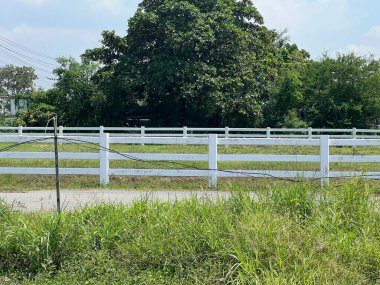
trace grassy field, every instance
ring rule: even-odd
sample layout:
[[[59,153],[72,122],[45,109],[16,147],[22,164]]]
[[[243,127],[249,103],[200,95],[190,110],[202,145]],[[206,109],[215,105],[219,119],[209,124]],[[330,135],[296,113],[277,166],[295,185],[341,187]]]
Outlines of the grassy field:
[[[171,178],[111,177],[109,188],[146,189],[178,189],[199,190],[208,188],[207,179],[199,178]],[[219,169],[239,170],[279,170],[318,171],[319,163],[258,162],[218,162]],[[220,146],[218,150],[220,154],[312,154],[319,155],[319,147],[265,146]],[[7,190],[50,189],[54,187],[54,180],[53,176],[0,175],[0,190]],[[207,154],[207,146],[195,145],[184,146],[180,145],[124,145],[116,144],[109,147],[113,150],[124,153],[136,153],[140,152],[151,153],[192,153]],[[110,162],[110,168],[137,168],[142,169],[163,168],[186,169],[172,162],[143,162],[115,160]],[[241,190],[249,189],[253,186],[271,184],[274,180],[262,179],[219,179],[219,189],[224,190],[236,189]],[[94,188],[99,187],[99,178],[88,176],[62,176],[62,187],[67,189]],[[0,159],[0,167],[54,167],[54,160],[30,159]],[[371,171],[380,171],[380,164],[372,163],[330,163],[331,171],[359,171],[364,173]],[[359,147],[355,148],[349,147],[330,147],[331,154],[360,155],[380,155],[380,147]],[[84,168],[88,167],[95,168],[99,167],[99,161],[83,160],[60,160],[60,167]],[[53,144],[39,143],[41,144],[24,144],[11,150],[15,151],[53,152]],[[96,146],[87,144],[62,144],[59,150],[63,152],[97,152]],[[190,166],[188,170],[192,167],[204,169],[208,168],[207,162],[179,162]],[[12,144],[0,143],[0,150]],[[282,183],[282,179],[273,183]],[[375,181],[371,184],[379,184]]]
[[[270,186],[264,191],[253,188],[258,198],[252,199],[246,192],[234,192],[232,198],[225,200],[200,200],[193,199],[172,203],[154,202],[147,198],[136,202],[130,207],[115,205],[101,205],[58,215],[51,213],[25,214],[11,211],[6,206],[0,206],[0,284],[193,284],[378,284],[380,280],[380,216],[379,201],[370,194],[370,190],[363,181],[352,181],[339,187],[326,189],[305,184]]]

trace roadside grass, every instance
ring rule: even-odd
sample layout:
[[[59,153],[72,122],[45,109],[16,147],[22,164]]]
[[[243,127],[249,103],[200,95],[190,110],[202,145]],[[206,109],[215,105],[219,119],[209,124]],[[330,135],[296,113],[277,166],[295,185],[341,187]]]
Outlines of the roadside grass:
[[[169,203],[153,201],[147,197],[133,203],[130,207],[103,204],[57,215],[52,213],[25,213],[13,212],[4,205],[0,205],[0,284],[220,284],[378,284],[380,280],[380,216],[379,201],[370,196],[370,190],[364,181],[354,180],[338,187],[322,188],[307,183],[269,186],[265,189],[251,187],[255,194],[254,198],[247,193],[235,191],[230,199],[191,199]]]

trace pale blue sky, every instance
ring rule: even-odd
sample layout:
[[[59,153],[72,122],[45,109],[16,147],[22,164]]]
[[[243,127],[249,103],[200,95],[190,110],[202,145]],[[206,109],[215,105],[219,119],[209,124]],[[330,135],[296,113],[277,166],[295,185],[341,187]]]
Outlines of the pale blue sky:
[[[72,56],[78,58],[86,49],[99,46],[100,34],[102,30],[114,30],[121,35],[125,35],[128,20],[134,13],[140,0],[0,0],[0,35],[23,46],[53,57],[62,56]],[[310,52],[313,58],[317,58],[325,51],[332,55],[341,52],[355,51],[360,54],[367,54],[371,53],[380,58],[380,0],[253,0],[254,3],[264,17],[267,26],[280,30],[287,29],[291,41]],[[30,62],[36,67],[40,78],[37,84],[50,87],[51,83],[47,78],[53,66],[21,56],[25,55],[50,64],[55,64],[50,58],[42,58],[11,45],[0,38],[0,66],[9,63],[21,65],[25,62]]]

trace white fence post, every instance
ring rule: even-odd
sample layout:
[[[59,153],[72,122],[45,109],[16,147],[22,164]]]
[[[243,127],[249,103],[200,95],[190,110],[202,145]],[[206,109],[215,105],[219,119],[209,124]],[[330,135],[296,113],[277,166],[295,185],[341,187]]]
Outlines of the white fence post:
[[[145,137],[145,126],[141,126],[141,137]],[[145,143],[140,144],[143,146],[144,144]]]
[[[328,186],[329,184],[329,177],[330,173],[329,164],[329,148],[330,144],[329,137],[328,135],[322,135],[320,138],[320,170],[321,182],[321,186]]]
[[[225,132],[224,136],[227,140],[229,137],[229,127],[225,127]],[[225,147],[228,147],[228,143],[227,144],[226,142]]]
[[[271,138],[271,128],[269,127],[267,127],[266,136],[268,139]]]
[[[183,128],[183,137],[187,137],[187,128],[185,125]]]
[[[308,129],[308,139],[312,139],[312,129],[310,126]]]
[[[23,127],[22,126],[18,126],[18,135],[21,136],[23,135]]]
[[[63,126],[59,126],[58,129],[58,135],[61,137],[63,137]],[[63,143],[61,139],[59,142],[59,145],[62,145]]]
[[[354,128],[352,130],[352,137],[353,139],[357,139],[357,130],[358,129]]]
[[[100,134],[100,157],[100,172],[99,170],[100,176],[100,184],[101,186],[105,186],[109,184],[109,150],[108,152],[109,146],[109,133],[104,133]]]
[[[217,134],[209,134],[209,150],[208,148],[209,156],[208,164],[209,172],[209,187],[216,187],[217,185],[217,138]]]
[[[99,134],[103,134],[104,132],[104,128],[105,127],[101,126],[99,128]]]

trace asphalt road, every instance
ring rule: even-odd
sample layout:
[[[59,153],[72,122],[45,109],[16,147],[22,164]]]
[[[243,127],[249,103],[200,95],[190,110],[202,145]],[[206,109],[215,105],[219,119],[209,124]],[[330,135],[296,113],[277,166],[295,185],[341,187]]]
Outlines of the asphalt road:
[[[94,205],[102,203],[118,203],[126,205],[130,205],[133,201],[148,198],[152,200],[167,201],[172,201],[196,197],[199,199],[206,198],[213,199],[230,197],[231,193],[229,192],[213,191],[187,191],[183,190],[179,191],[146,191],[124,190],[61,190],[61,208],[64,210],[71,210],[83,207],[87,205]],[[17,192],[0,192],[0,199],[10,206],[15,210],[29,212],[48,211],[52,211],[56,210],[56,194],[54,189],[50,191],[39,191]]]

